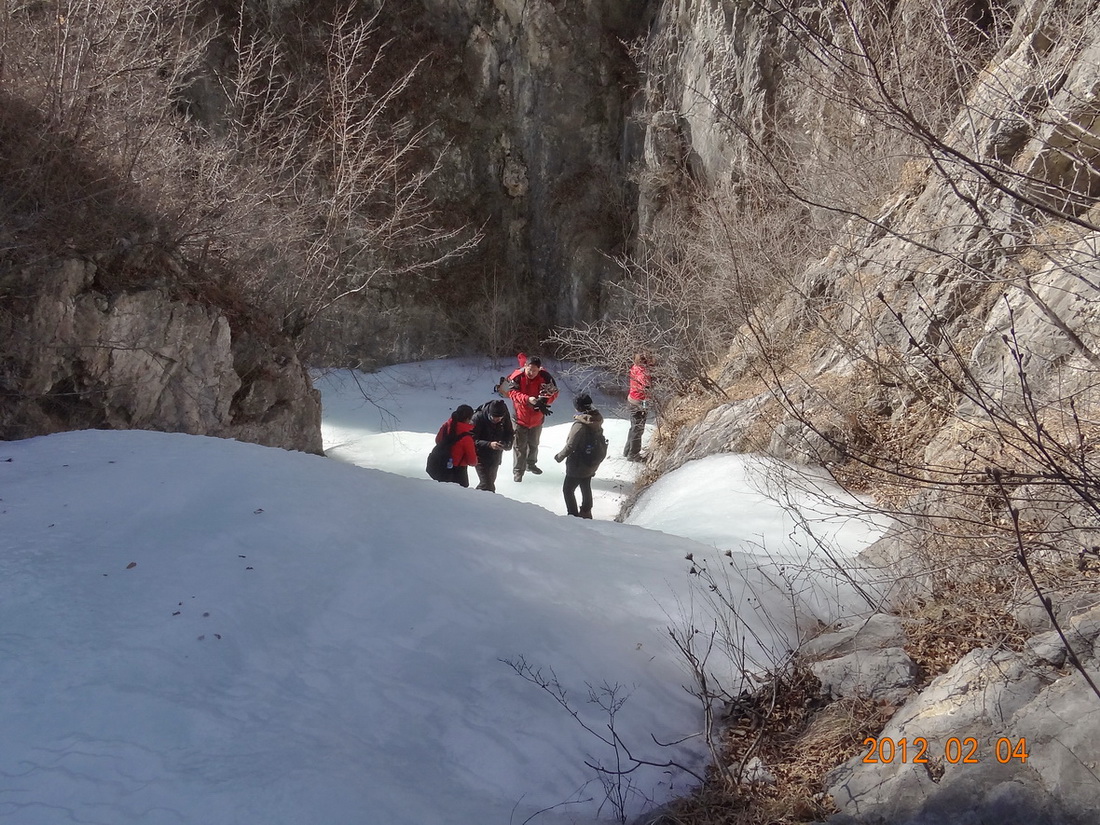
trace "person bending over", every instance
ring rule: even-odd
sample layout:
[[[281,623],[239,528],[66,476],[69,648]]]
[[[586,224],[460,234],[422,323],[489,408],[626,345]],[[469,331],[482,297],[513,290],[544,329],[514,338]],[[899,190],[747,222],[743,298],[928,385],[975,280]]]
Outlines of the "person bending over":
[[[471,421],[472,431],[477,458],[476,471],[479,481],[476,489],[495,493],[495,483],[502,460],[504,451],[511,450],[514,438],[514,431],[507,405],[502,399],[494,399],[482,405],[475,412]]]
[[[472,432],[473,428],[470,422],[474,412],[473,408],[466,404],[462,404],[452,413],[450,418],[442,425],[436,436],[435,443],[440,444],[449,439],[453,441],[450,452],[450,458],[444,475],[440,480],[458,484],[463,487],[469,487],[468,467],[476,465],[477,457],[472,437],[468,437]]]

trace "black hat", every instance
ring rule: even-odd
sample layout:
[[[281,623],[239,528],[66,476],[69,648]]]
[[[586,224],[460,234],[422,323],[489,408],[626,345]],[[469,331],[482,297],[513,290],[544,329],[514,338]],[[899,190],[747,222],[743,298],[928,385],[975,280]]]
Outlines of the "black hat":
[[[542,366],[541,358],[537,356],[531,356],[527,358],[525,363],[528,363],[537,366]]]
[[[508,414],[507,406],[503,400],[498,399],[489,402],[487,409],[489,416],[495,416],[502,417]]]
[[[591,396],[587,393],[580,393],[574,399],[574,406],[577,411],[583,412],[591,409],[593,402]]]

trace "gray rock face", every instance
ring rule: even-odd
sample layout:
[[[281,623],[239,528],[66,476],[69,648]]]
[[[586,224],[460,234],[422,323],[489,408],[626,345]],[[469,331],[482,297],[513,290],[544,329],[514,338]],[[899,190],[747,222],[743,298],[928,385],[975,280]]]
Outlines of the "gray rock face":
[[[667,452],[679,454],[768,449],[797,462],[822,463],[843,459],[836,446],[846,441],[846,417],[881,417],[885,426],[904,428],[924,400],[919,389],[934,372],[929,354],[945,363],[961,355],[988,396],[1011,416],[1068,397],[1093,398],[1100,329],[1092,275],[1100,243],[1088,226],[1095,225],[1097,120],[1091,102],[1100,88],[1100,32],[1094,24],[1070,25],[1059,3],[1032,0],[1006,5],[1003,12],[1016,15],[1011,36],[979,75],[957,120],[944,131],[945,141],[980,160],[1007,164],[1022,180],[1021,198],[1055,206],[1071,216],[1088,216],[1085,227],[1060,224],[1058,241],[1046,255],[1024,255],[1034,241],[1041,246],[1050,227],[1027,206],[988,185],[961,164],[942,173],[915,160],[888,202],[873,208],[874,225],[854,223],[843,230],[849,239],[795,278],[790,295],[767,313],[766,336],[783,347],[799,342],[815,324],[825,331],[823,341],[796,370],[814,389],[791,383],[791,401],[815,426],[782,415],[755,399],[735,401],[706,420],[683,429]],[[799,71],[788,35],[752,8],[695,0],[662,3],[650,38],[673,34],[673,68],[661,89],[664,104],[648,125],[647,141],[672,146],[669,129],[677,129],[685,165],[698,167],[697,179],[709,182],[738,176],[746,144],[799,136],[768,133],[789,121],[804,124],[810,146],[816,114],[788,108],[799,102],[781,95],[783,81]],[[974,404],[960,397],[953,421],[929,438],[927,463],[957,463],[957,446],[970,435],[957,423],[975,417]],[[755,338],[734,341],[723,384],[743,378]],[[754,416],[776,417],[771,439],[748,440]],[[890,367],[875,375],[856,369],[872,351]],[[660,210],[659,193],[642,190],[641,216]],[[1030,373],[1026,394],[1015,374],[1017,355]],[[922,14],[919,3],[896,3],[898,16]],[[658,153],[645,154],[651,169],[662,167]],[[829,398],[814,397],[823,384],[836,388]],[[829,314],[815,312],[819,303],[829,304]]]
[[[366,18],[373,10],[378,42],[392,40],[383,55],[387,76],[410,75],[411,82],[387,114],[398,132],[420,134],[417,171],[431,172],[423,192],[434,205],[433,223],[466,237],[481,234],[475,249],[432,270],[430,279],[412,279],[332,314],[330,329],[306,345],[327,360],[372,366],[463,351],[537,346],[549,328],[596,320],[608,306],[610,285],[621,275],[614,258],[628,249],[637,197],[630,170],[642,154],[642,131],[632,118],[632,107],[642,81],[628,46],[646,31],[659,0],[424,0],[398,3],[370,0],[355,7]],[[345,9],[341,3],[280,0],[265,9],[276,26],[284,20],[292,39],[298,35],[301,17],[320,18]],[[216,77],[197,79],[188,90],[191,110],[215,129],[227,102]],[[359,323],[364,310],[379,315],[368,324]],[[222,49],[233,49],[227,33]]]
[[[887,614],[875,613],[861,621],[855,622],[839,630],[822,634],[803,643],[799,648],[800,654],[810,659],[823,659],[839,657],[860,651],[869,651],[901,647],[906,639],[901,619],[896,616]]]
[[[857,651],[812,665],[811,670],[821,683],[823,693],[833,698],[861,697],[890,702],[899,702],[909,695],[917,676],[917,666],[901,647],[892,647],[874,651]]]
[[[810,661],[810,669],[820,682],[822,694],[832,698],[857,697],[899,703],[909,696],[917,677],[917,667],[902,647],[906,637],[899,617],[876,613],[839,630],[818,636],[803,643],[799,649],[799,655]]]
[[[145,429],[217,436],[321,454],[319,397],[289,344],[280,347],[247,334],[233,334],[228,318],[213,309],[170,297],[165,290],[154,288],[106,294],[94,288],[95,264],[70,258],[40,277],[33,299],[21,302],[16,313],[0,317],[0,340],[6,341],[3,399],[0,403],[0,434],[9,439],[79,428]]]
[[[607,256],[624,250],[631,212],[628,167],[634,158],[627,119],[633,72],[624,44],[646,29],[650,0],[423,0],[424,12],[420,24],[433,30],[450,55],[423,70],[446,85],[446,93],[421,102],[416,117],[438,124],[437,136],[444,163],[432,186],[441,204],[487,233],[472,269],[502,273],[526,298],[526,319],[540,328],[595,319],[601,311],[604,290],[617,268]]]
[[[653,55],[668,57],[664,75],[648,77],[648,92],[662,113],[648,124],[651,130],[668,130],[674,123],[680,134],[683,159],[697,178],[711,185],[736,175],[746,158],[745,147],[767,135],[776,108],[779,85],[791,57],[789,33],[756,4],[717,3],[712,0],[667,0],[660,4],[648,37],[648,45]]]
[[[1100,787],[1094,772],[1100,760],[1100,744],[1095,734],[1100,720],[1100,700],[1079,673],[1059,670],[1066,649],[1054,633],[1033,638],[1024,654],[984,649],[974,651],[902,707],[878,737],[888,748],[875,754],[877,762],[865,762],[866,750],[831,774],[828,788],[841,812],[830,820],[834,825],[889,822],[893,825],[923,825],[938,822],[965,823],[1092,823],[1100,802]],[[1081,644],[1078,650],[1091,674],[1098,672],[1092,645],[1100,630],[1098,608],[1074,618],[1071,636]]]
[[[1049,0],[988,5],[1011,16],[1012,32],[979,73],[957,118],[942,130],[946,143],[1019,182],[1019,197],[1010,197],[944,150],[930,164],[919,149],[888,199],[842,231],[845,240],[792,279],[789,290],[760,324],[768,348],[749,335],[734,341],[721,383],[756,388],[753,357],[799,350],[786,390],[789,415],[764,392],[721,404],[696,423],[682,427],[657,461],[668,467],[715,452],[769,450],[794,461],[816,464],[839,461],[853,419],[867,418],[900,435],[915,434],[916,465],[981,472],[984,458],[1003,445],[974,399],[996,406],[1004,423],[1064,411],[1069,397],[1095,421],[1100,340],[1100,305],[1096,300],[1098,179],[1100,34],[1093,8],[1070,21],[1069,5]],[[1094,823],[1100,806],[1100,700],[1080,674],[1067,667],[1067,648],[1037,604],[1019,609],[1020,622],[1036,633],[1023,652],[976,650],[904,704],[878,739],[892,744],[890,760],[863,763],[863,753],[833,773],[828,788],[842,811],[833,822],[890,825]],[[767,128],[789,114],[812,133],[814,113],[777,111],[776,91],[787,53],[783,40],[744,4],[678,0],[661,4],[653,34],[673,33],[674,66],[647,126],[645,158],[656,183],[641,190],[640,221],[644,227],[662,207],[670,171],[687,165],[696,180],[712,183],[737,174],[746,140],[767,138]],[[889,635],[861,646],[853,633],[815,640],[819,677],[834,692],[857,691],[872,650],[882,650],[886,684],[899,648]],[[1074,553],[1097,544],[1095,525],[1049,491],[1018,490],[1025,518],[1053,519],[1058,537]],[[1098,619],[1089,612],[1058,617],[1090,673],[1097,673]],[[931,519],[960,514],[956,502],[929,495],[902,508]],[[964,364],[974,383],[961,391],[936,370]],[[904,0],[889,7],[917,16],[928,6]],[[744,132],[729,135],[716,108],[728,113]],[[892,598],[925,589],[925,582],[913,581]],[[898,550],[884,544],[875,550],[888,563]],[[1071,594],[1055,594],[1059,610],[1077,601]],[[1069,414],[1049,426],[1073,429]],[[1063,217],[1038,212],[1043,205],[1062,211]]]
[[[1100,804],[1100,786],[1095,777],[1100,748],[1095,732],[1100,721],[1100,700],[1081,674],[1063,668],[1068,656],[1060,634],[1051,631],[1031,638],[1023,653],[989,649],[974,650],[918,694],[912,691],[916,668],[900,646],[906,639],[899,618],[876,613],[866,619],[805,642],[800,651],[822,683],[823,692],[835,697],[860,695],[903,704],[873,743],[864,743],[858,756],[831,772],[826,787],[840,811],[828,820],[831,825],[928,825],[935,823],[1091,823]],[[1100,607],[1088,607],[1061,619],[1068,641],[1095,680],[1100,678],[1095,646],[1100,634]]]

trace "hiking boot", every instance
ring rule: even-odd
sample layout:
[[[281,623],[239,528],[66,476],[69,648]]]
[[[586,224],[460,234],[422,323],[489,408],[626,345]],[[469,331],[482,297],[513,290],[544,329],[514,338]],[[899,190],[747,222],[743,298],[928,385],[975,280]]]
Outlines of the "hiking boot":
[[[529,463],[527,467],[528,471],[535,475],[541,475],[543,471],[539,468],[533,463]]]
[[[514,472],[513,478],[515,482],[522,482],[523,476],[523,472],[518,470]]]
[[[585,519],[592,519],[592,512],[591,508],[587,508],[581,507],[579,514],[580,518]]]

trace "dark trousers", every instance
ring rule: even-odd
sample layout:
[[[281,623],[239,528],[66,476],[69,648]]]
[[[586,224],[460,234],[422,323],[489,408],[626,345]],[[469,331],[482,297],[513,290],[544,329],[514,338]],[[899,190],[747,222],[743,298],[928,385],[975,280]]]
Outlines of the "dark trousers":
[[[514,444],[513,448],[514,454],[514,471],[521,474],[530,466],[537,462],[542,425],[530,428],[521,426],[517,424],[515,428]]]
[[[648,412],[645,402],[630,400],[629,404],[630,412],[630,426],[623,454],[626,458],[637,457],[640,453],[645,424],[647,419]]]
[[[566,476],[563,485],[563,493],[568,514],[574,516],[585,515],[590,518],[593,502],[591,483],[591,477],[584,477]],[[581,508],[578,512],[575,491],[579,488],[581,492]]]
[[[451,483],[456,483],[465,488],[469,488],[469,483],[468,468],[464,466],[460,467],[453,467],[448,472],[448,477],[444,480]]]
[[[476,489],[491,492],[495,492],[495,484],[498,473],[500,467],[499,463],[490,465],[478,463],[475,468],[479,481]]]

